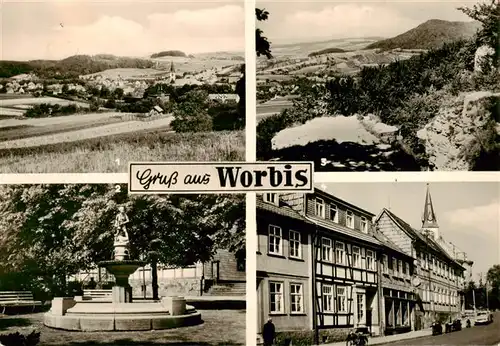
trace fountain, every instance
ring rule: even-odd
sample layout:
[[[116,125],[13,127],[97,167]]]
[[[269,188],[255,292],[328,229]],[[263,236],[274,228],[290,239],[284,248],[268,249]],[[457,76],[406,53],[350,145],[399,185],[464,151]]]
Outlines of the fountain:
[[[51,308],[44,316],[44,324],[49,327],[68,330],[85,331],[112,331],[155,330],[182,327],[202,323],[200,314],[191,306],[187,305],[184,297],[162,297],[161,301],[147,301],[133,302],[132,295],[132,289],[128,282],[129,276],[135,272],[139,267],[144,266],[146,262],[129,259],[129,241],[126,224],[130,221],[121,206],[115,220],[115,225],[117,229],[114,240],[114,260],[98,262],[99,267],[104,267],[107,271],[115,276],[115,284],[111,291],[111,300],[94,299],[81,296],[71,297],[58,297],[53,299]]]

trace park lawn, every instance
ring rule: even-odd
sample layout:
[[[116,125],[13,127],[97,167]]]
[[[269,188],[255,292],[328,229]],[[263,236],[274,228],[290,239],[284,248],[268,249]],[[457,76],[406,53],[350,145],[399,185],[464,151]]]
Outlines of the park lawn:
[[[81,346],[100,345],[105,346],[120,345],[137,346],[142,345],[146,346],[151,345],[245,345],[245,310],[200,310],[204,323],[200,325],[166,330],[154,331],[120,332],[73,332],[53,329],[43,326],[43,313],[4,317],[0,319],[0,329],[2,334],[19,331],[20,333],[27,334],[34,330],[41,331],[41,339],[40,346]]]
[[[245,157],[245,144],[244,131],[232,131],[197,133],[174,133],[151,131],[141,131],[137,132],[79,141],[27,148],[5,149],[0,150],[0,173],[128,173],[128,162],[149,161],[243,161]]]

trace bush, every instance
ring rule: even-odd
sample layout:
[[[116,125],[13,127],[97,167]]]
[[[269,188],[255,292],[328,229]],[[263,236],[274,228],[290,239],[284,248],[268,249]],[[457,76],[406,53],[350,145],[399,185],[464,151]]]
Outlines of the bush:
[[[40,340],[40,332],[33,331],[26,336],[18,332],[2,335],[0,335],[0,344],[7,346],[34,346],[39,344]]]

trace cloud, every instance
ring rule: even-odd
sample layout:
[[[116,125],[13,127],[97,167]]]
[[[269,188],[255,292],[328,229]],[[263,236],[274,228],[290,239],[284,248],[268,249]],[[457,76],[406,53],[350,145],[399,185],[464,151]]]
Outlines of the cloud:
[[[499,227],[500,205],[498,201],[494,201],[489,204],[467,208],[459,209],[446,212],[444,215],[445,220],[452,225],[461,228],[466,232],[475,234],[487,238],[493,237],[497,238],[499,233]]]
[[[107,15],[99,16],[89,23],[73,25],[53,26],[48,30],[41,30],[30,32],[18,32],[3,39],[3,49],[4,59],[30,59],[45,58],[58,59],[77,54],[91,54],[106,53],[118,55],[141,56],[164,50],[181,50],[187,53],[195,53],[228,50],[244,50],[244,11],[241,5],[222,4],[217,7],[188,10],[180,10],[162,13],[154,13],[147,16],[140,22],[119,16]]]
[[[386,6],[380,5],[357,3],[359,4],[340,4],[326,7],[316,10],[301,10],[287,15],[284,21],[278,29],[280,38],[299,37],[324,37],[339,38],[371,36],[390,36],[398,34],[411,28],[419,24],[419,22],[404,16],[397,11]]]

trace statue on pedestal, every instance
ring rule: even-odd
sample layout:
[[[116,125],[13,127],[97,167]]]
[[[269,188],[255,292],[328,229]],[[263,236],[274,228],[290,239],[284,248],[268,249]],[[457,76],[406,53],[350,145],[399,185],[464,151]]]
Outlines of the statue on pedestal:
[[[129,221],[129,219],[125,212],[124,206],[119,206],[119,212],[116,216],[114,224],[116,231],[114,239],[114,256],[115,260],[124,260],[128,259],[129,255],[128,246],[129,242],[129,238],[127,230],[126,225]]]
[[[126,224],[130,221],[127,215],[123,206],[119,206],[119,212],[116,216],[114,224],[116,228],[115,239],[115,243],[127,243],[129,242],[129,238],[128,233],[126,228]]]

